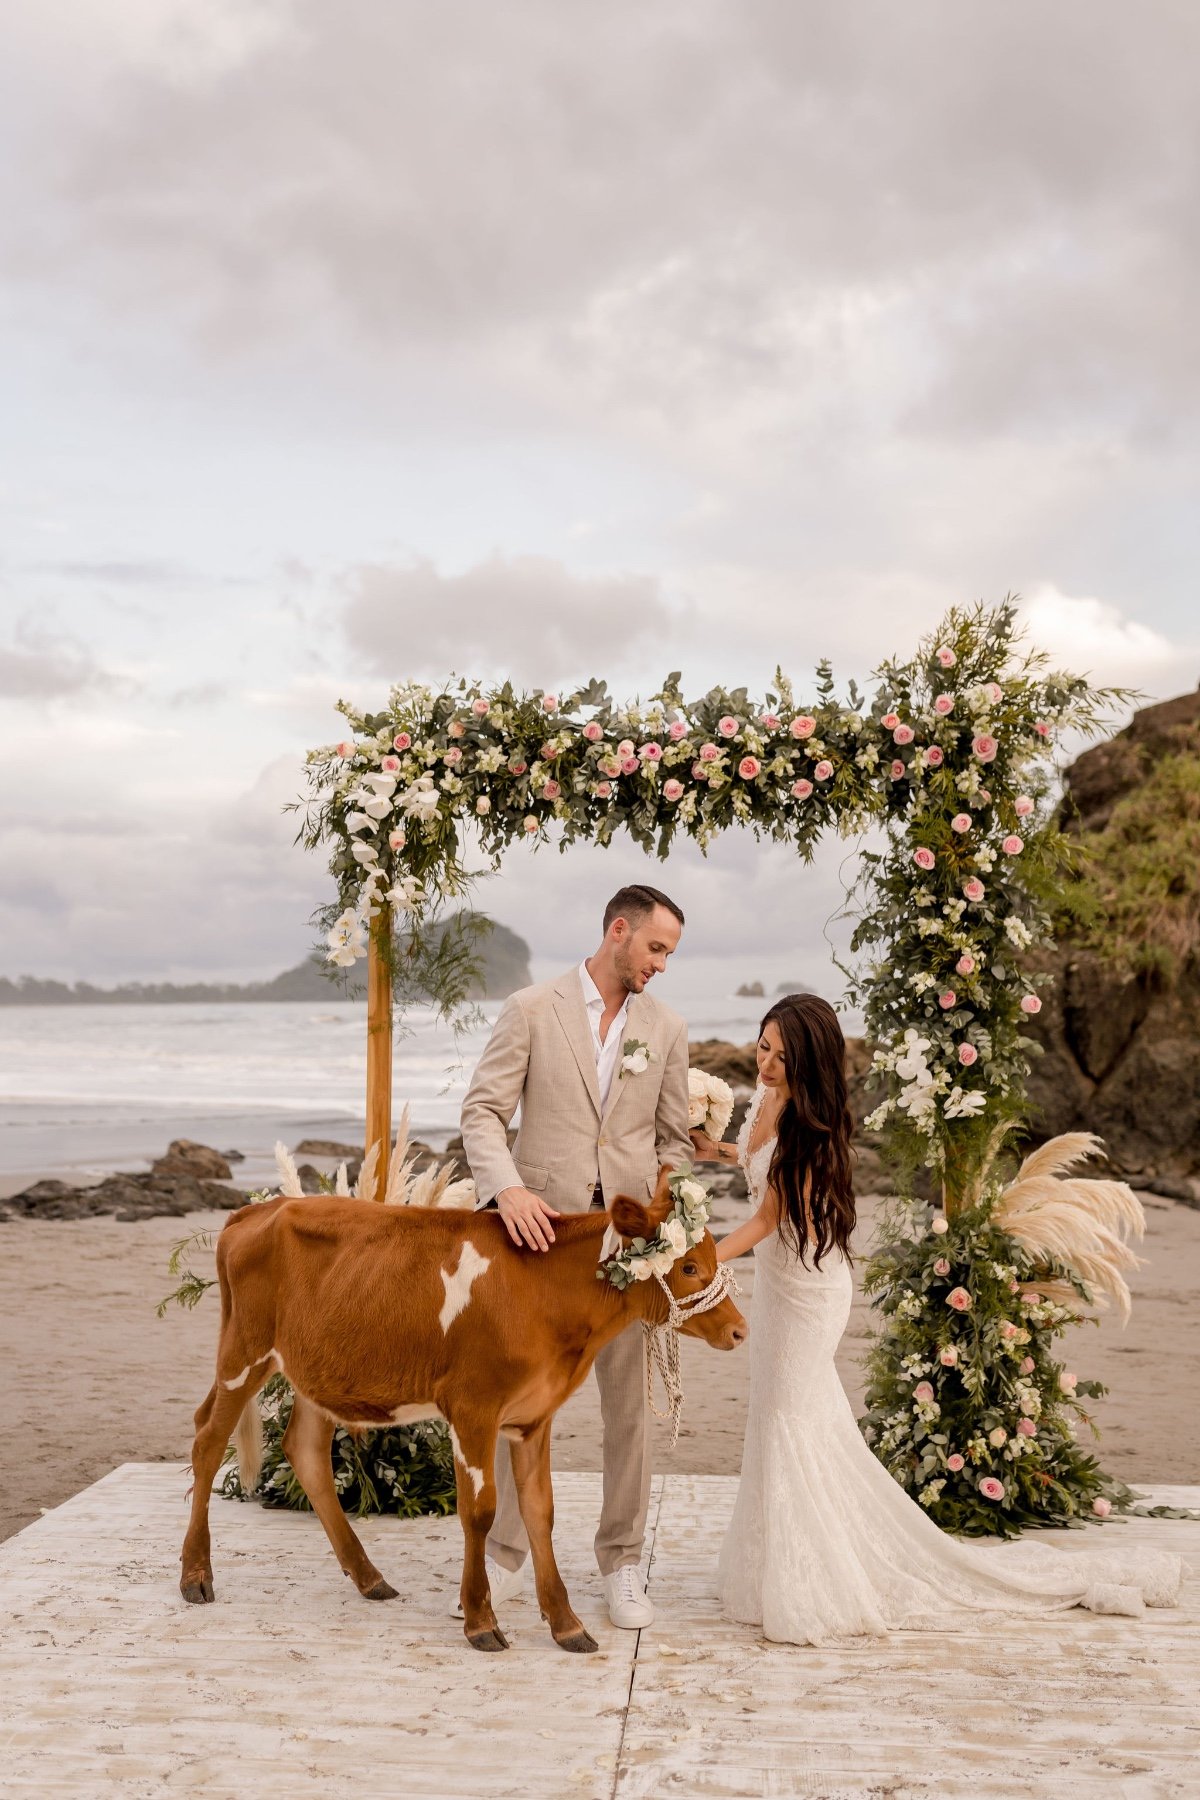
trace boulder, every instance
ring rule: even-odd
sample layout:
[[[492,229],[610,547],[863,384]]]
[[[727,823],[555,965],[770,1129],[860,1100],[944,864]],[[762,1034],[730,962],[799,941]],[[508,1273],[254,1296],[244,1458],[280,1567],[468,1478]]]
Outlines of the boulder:
[[[724,1080],[733,1088],[753,1088],[757,1081],[757,1063],[755,1043],[736,1046],[719,1039],[706,1039],[692,1042],[689,1046],[690,1065]]]
[[[205,1179],[228,1180],[232,1173],[229,1161],[218,1151],[182,1137],[172,1141],[165,1156],[158,1159],[152,1164],[152,1174],[165,1176],[186,1175]]]
[[[294,1156],[314,1156],[348,1161],[352,1159],[362,1160],[362,1146],[349,1144],[330,1139],[306,1138],[298,1143],[294,1148]]]
[[[735,992],[735,997],[756,998],[765,998],[765,990],[762,982],[756,980],[739,985]]]

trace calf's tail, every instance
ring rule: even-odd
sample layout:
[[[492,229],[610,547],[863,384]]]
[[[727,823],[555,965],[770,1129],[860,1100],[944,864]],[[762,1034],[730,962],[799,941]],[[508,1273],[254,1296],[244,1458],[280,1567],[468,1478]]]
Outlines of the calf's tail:
[[[257,1488],[262,1471],[264,1451],[262,1419],[255,1393],[247,1400],[238,1420],[234,1435],[241,1487],[248,1495]]]

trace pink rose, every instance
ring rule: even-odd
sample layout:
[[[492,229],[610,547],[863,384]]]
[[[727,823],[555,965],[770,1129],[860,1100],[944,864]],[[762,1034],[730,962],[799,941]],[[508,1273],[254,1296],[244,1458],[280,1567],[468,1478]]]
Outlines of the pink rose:
[[[984,1498],[994,1501],[1003,1500],[1005,1491],[1002,1483],[994,1477],[983,1477],[978,1484],[979,1491]]]
[[[1005,854],[1012,856],[1020,854],[1024,848],[1024,842],[1022,838],[1014,833],[1004,838],[1002,845],[1002,849]]]
[[[933,1266],[934,1272],[939,1276],[943,1277],[949,1274],[951,1266],[950,1261],[942,1256],[935,1260]]]
[[[698,780],[707,780],[709,775],[709,771],[705,764],[697,760],[693,762],[691,770],[693,779]]]
[[[526,815],[523,821],[523,828],[526,834],[532,835],[538,831],[539,827],[539,823],[535,815]]]
[[[380,766],[382,772],[388,774],[397,774],[400,768],[399,758],[393,755],[386,755],[381,759]]]
[[[542,698],[542,710],[548,714],[555,713],[559,707],[559,699],[557,695],[552,693],[545,693]]]
[[[938,1002],[940,1007],[944,1010],[950,1010],[956,1005],[957,997],[953,990],[947,990],[940,994]]]
[[[972,740],[972,749],[979,760],[986,763],[994,760],[998,750],[998,743],[994,736],[982,732]]]
[[[621,771],[627,775],[637,772],[640,767],[639,759],[634,755],[628,755],[621,760]]]
[[[953,1346],[943,1346],[939,1352],[939,1362],[946,1367],[956,1367],[958,1359],[958,1350]]]
[[[402,850],[405,846],[406,836],[404,829],[397,827],[390,832],[388,839],[389,847],[394,851]]]
[[[583,735],[589,742],[597,742],[601,740],[604,734],[602,726],[596,721],[590,721],[583,727]]]
[[[1027,1438],[1035,1437],[1037,1433],[1037,1425],[1031,1418],[1023,1417],[1017,1421],[1016,1432]]]
[[[974,903],[981,902],[985,896],[984,884],[976,877],[971,877],[963,886],[963,893],[968,900]]]
[[[914,741],[915,733],[911,726],[904,724],[898,724],[895,728],[892,735],[895,743],[899,745],[907,745]]]
[[[511,774],[518,776],[525,774],[528,766],[526,762],[518,759],[509,763],[508,767]]]
[[[965,976],[972,974],[975,969],[975,962],[973,956],[965,951],[958,960],[955,966],[958,973]]]
[[[954,816],[951,822],[951,828],[958,833],[964,833],[970,830],[972,826],[972,820],[969,814],[961,812]]]
[[[761,715],[759,722],[768,730],[774,731],[780,729],[781,721],[779,716],[769,712]]]
[[[814,772],[815,780],[822,781],[829,779],[833,773],[833,763],[827,760],[823,760],[816,765]]]
[[[958,1059],[960,1064],[965,1067],[971,1067],[978,1059],[978,1052],[976,1047],[967,1041],[958,1046]]]
[[[923,1403],[928,1403],[934,1399],[934,1389],[928,1381],[920,1381],[913,1390],[913,1396],[916,1401]]]
[[[1093,1501],[1092,1510],[1095,1516],[1106,1519],[1111,1513],[1112,1509],[1111,1502],[1103,1496],[1099,1496]]]
[[[962,1470],[965,1465],[965,1459],[960,1453],[951,1453],[946,1460],[946,1466],[948,1470],[956,1473]]]
[[[992,801],[992,795],[990,791],[981,787],[979,790],[979,798],[985,804],[990,805]]]
[[[960,1286],[952,1290],[946,1297],[946,1303],[953,1309],[961,1313],[970,1310],[973,1303],[970,1293],[964,1288]]]
[[[683,785],[678,779],[672,778],[664,782],[663,791],[664,797],[671,802],[677,801],[682,795],[684,791]]]
[[[474,715],[479,718],[486,717],[490,710],[490,704],[486,699],[478,698],[473,703],[472,710]]]
[[[457,720],[452,720],[447,727],[447,734],[450,739],[457,739],[462,738],[465,734],[465,728],[461,721]],[[397,739],[397,747],[408,747],[406,746],[401,746]]]
[[[1036,733],[1044,739],[1048,740],[1051,735],[1051,729],[1049,725],[1042,721],[1037,721],[1034,727]]]
[[[615,777],[621,772],[621,760],[610,753],[600,759],[598,765],[599,770],[604,776]]]
[[[947,716],[952,712],[954,704],[953,696],[946,694],[940,694],[935,698],[934,709],[940,716]]]
[[[984,690],[993,705],[999,704],[1003,696],[1003,690],[995,681],[985,684]]]
[[[988,1433],[988,1442],[995,1448],[1001,1448],[1008,1442],[1008,1435],[1006,1429],[998,1426]]]
[[[936,658],[941,667],[948,668],[955,666],[957,659],[955,651],[950,646],[940,646],[936,652]]]
[[[1018,1327],[1012,1322],[1007,1320],[1002,1322],[1001,1327],[1001,1335],[1006,1341],[1010,1341],[1017,1335]],[[1010,1291],[1015,1289],[1017,1284],[1014,1282],[1010,1284]]]
[[[936,863],[936,857],[933,851],[925,846],[920,846],[913,852],[913,859],[917,866],[927,871],[932,870]]]
[[[944,751],[937,745],[932,745],[925,751],[925,759],[927,766],[936,768],[942,766],[944,759]]]
[[[1036,1366],[1034,1358],[1029,1356],[1024,1357],[1019,1365],[1019,1372],[1025,1376],[1033,1372]]]
[[[542,760],[554,760],[560,753],[551,741],[547,741],[541,746],[539,754]]]
[[[793,737],[797,739],[805,739],[813,735],[816,724],[815,717],[803,715],[795,718],[791,721],[790,730]]]
[[[616,753],[619,759],[624,759],[634,754],[635,748],[633,741],[630,739],[624,739],[617,746]]]
[[[894,712],[890,712],[882,716],[881,721],[881,726],[885,729],[891,731],[900,723],[899,715]]]
[[[687,723],[682,720],[675,720],[670,724],[668,734],[672,741],[677,742],[687,735],[688,729]]]
[[[393,740],[394,749],[398,751],[403,751],[411,746],[411,738],[409,734],[405,732],[401,732],[396,734]]]
[[[720,736],[727,738],[732,738],[737,735],[740,728],[740,721],[733,716],[727,715],[719,719],[717,728]]]
[[[1077,1385],[1077,1377],[1074,1372],[1065,1371],[1060,1374],[1059,1380],[1060,1386],[1064,1392],[1073,1393]]]
[[[1020,817],[1028,817],[1034,810],[1035,802],[1028,796],[1019,796],[1015,802],[1015,812]]]
[[[560,797],[561,790],[559,782],[552,779],[546,781],[542,788],[542,797],[548,801],[554,801]]]
[[[711,742],[706,742],[700,747],[699,757],[702,762],[710,762],[716,760],[721,753],[718,747]]]
[[[453,766],[461,763],[463,753],[460,747],[451,747],[444,753],[444,760],[448,765]]]
[[[791,790],[793,797],[802,800],[810,796],[814,790],[812,782],[806,779],[800,779],[793,783]]]
[[[475,807],[476,813],[480,815],[486,815],[490,813],[492,804],[490,798],[486,795],[482,795],[477,799]]]
[[[605,780],[601,780],[596,785],[594,790],[596,795],[601,798],[606,799],[610,797],[612,792],[611,784]]]
[[[641,759],[648,762],[659,762],[663,755],[662,746],[655,740],[642,745],[638,753]]]
[[[742,758],[738,766],[738,773],[744,780],[751,780],[758,776],[761,771],[761,764],[753,755],[748,755]]]
[[[907,767],[901,759],[896,759],[892,762],[890,771],[892,779],[898,779],[904,776]]]
[[[935,1235],[943,1235],[947,1233],[949,1228],[948,1222],[944,1215],[938,1215],[934,1216],[931,1220],[930,1225],[930,1231]]]
[[[1035,994],[1026,994],[1021,1001],[1021,1010],[1030,1015],[1035,1015],[1041,1011],[1042,1007],[1041,999]]]
[[[349,741],[341,741],[336,746],[337,755],[344,760],[351,758],[355,753],[355,746],[353,742]]]

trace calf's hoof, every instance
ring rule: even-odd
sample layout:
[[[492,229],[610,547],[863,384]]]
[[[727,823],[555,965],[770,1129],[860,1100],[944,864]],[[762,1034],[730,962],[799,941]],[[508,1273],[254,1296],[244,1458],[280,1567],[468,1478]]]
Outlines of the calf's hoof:
[[[494,1629],[474,1634],[467,1633],[469,1643],[476,1649],[485,1652],[497,1652],[505,1650],[509,1647],[508,1641],[498,1626]]]
[[[598,1643],[584,1627],[580,1626],[577,1630],[567,1635],[554,1639],[561,1649],[572,1653],[589,1654],[598,1651],[599,1647]]]
[[[373,1586],[363,1592],[364,1597],[370,1600],[383,1601],[398,1597],[398,1591],[387,1582],[384,1578],[380,1577]]]
[[[211,1603],[215,1597],[212,1575],[202,1575],[191,1579],[185,1577],[180,1584],[180,1590],[185,1600],[191,1604]]]

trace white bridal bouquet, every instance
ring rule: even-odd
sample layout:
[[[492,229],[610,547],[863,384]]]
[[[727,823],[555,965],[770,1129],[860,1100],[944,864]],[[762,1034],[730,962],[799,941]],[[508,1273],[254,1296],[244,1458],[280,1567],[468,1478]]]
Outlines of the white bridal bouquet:
[[[734,1108],[734,1093],[725,1081],[700,1069],[689,1068],[689,1129],[702,1131],[716,1142],[721,1140],[729,1124]]]

